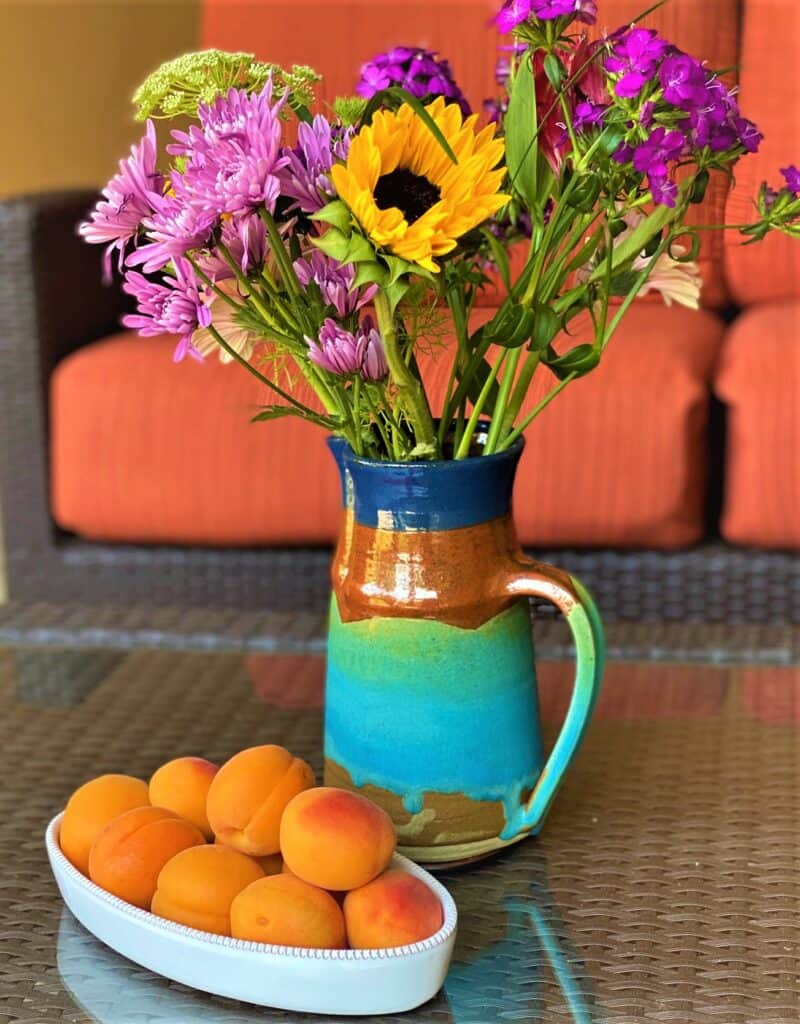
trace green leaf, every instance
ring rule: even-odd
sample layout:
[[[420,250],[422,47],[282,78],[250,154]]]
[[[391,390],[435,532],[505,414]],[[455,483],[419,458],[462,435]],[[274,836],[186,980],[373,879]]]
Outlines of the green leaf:
[[[557,314],[548,306],[541,304],[536,304],[532,310],[534,317],[530,348],[539,350],[544,349],[550,344],[560,329],[561,322]]]
[[[490,249],[493,262],[497,268],[506,291],[510,291],[511,287],[510,272],[510,263],[508,253],[495,235],[487,228],[482,228],[481,232]]]
[[[548,80],[555,90],[558,92],[566,76],[565,68],[555,53],[551,52],[546,55],[544,62],[544,70]]]
[[[340,262],[345,262],[347,258],[347,253],[350,243],[350,238],[346,236],[336,228],[330,228],[325,234],[318,238],[311,239],[313,245],[314,245],[327,255]]]
[[[627,239],[614,249],[612,267],[615,269],[622,266],[645,250],[651,239],[663,229],[675,215],[675,210],[666,206],[659,206],[634,229]],[[604,276],[607,270],[604,260],[592,273],[589,280],[595,281]]]
[[[536,208],[538,203],[537,183],[539,163],[539,149],[535,135],[537,128],[537,115],[534,77],[531,65],[531,57],[528,52],[519,64],[510,94],[508,109],[504,121],[507,168],[513,188],[530,207]]]
[[[371,244],[364,236],[357,233],[353,233],[350,238],[345,257],[342,262],[354,263],[375,261],[376,255],[374,248]]]
[[[452,148],[440,128],[420,100],[408,91],[398,86],[393,86],[377,93],[371,97],[362,116],[362,124],[370,123],[375,112],[387,105],[387,100],[396,100],[398,106],[402,103],[408,104],[420,118],[445,152],[452,163],[457,164],[458,160]]]
[[[385,286],[388,282],[388,274],[385,268],[381,264],[376,261],[368,261],[357,264],[353,285],[353,289],[368,284],[376,283],[380,286]]]
[[[516,304],[504,303],[493,319],[485,325],[483,339],[490,344],[496,344],[506,348],[518,348],[528,341],[534,328],[536,315],[533,309]]]
[[[565,354],[560,356],[551,348],[542,356],[542,360],[554,373],[561,380],[570,375],[582,376],[588,373],[598,365],[601,357],[601,351],[590,344],[579,344]]]
[[[295,416],[328,430],[333,430],[342,425],[341,417],[328,417],[291,406],[279,405],[270,405],[265,407],[250,420],[254,423],[270,421],[291,416]]]
[[[693,204],[698,204],[703,202],[710,180],[710,175],[708,170],[702,170],[696,176],[692,184],[689,196],[689,202]]]
[[[593,172],[582,176],[575,186],[570,192],[566,199],[567,205],[581,212],[588,213],[592,211],[594,207],[601,190],[602,184],[600,177]]]
[[[404,275],[416,271],[415,266],[402,258],[386,255],[384,260],[388,269],[388,284],[392,285]]]
[[[402,278],[389,285],[385,286],[383,290],[388,300],[391,312],[393,313],[398,305],[409,289],[410,284],[406,278]]]
[[[352,224],[352,220],[350,212],[345,203],[340,200],[333,200],[311,216],[311,220],[316,220],[331,224],[344,234],[348,234]]]

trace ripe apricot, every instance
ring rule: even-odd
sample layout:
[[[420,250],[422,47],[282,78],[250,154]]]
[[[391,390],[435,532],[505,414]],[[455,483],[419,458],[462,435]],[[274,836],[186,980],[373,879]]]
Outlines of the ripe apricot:
[[[89,858],[89,877],[97,885],[123,900],[144,909],[149,909],[156,887],[160,871],[171,858],[188,847],[204,845],[204,838],[196,826],[164,808],[148,806],[136,808],[121,815],[105,826],[93,844]]]
[[[314,784],[313,771],[307,763],[293,756],[281,746],[265,745],[246,749],[235,755],[220,768],[209,788],[206,807],[209,822],[217,839],[243,853],[255,856],[275,854],[280,851],[279,833],[282,814],[288,802],[297,794]]]
[[[184,819],[196,825],[208,840],[213,834],[206,813],[206,799],[211,782],[218,770],[218,766],[203,758],[187,756],[174,759],[159,767],[150,779],[149,788],[150,803],[155,806],[160,806],[171,810]]]
[[[336,949],[345,947],[345,926],[341,909],[331,895],[291,875],[276,874],[254,882],[236,896],[231,906],[231,935],[236,938],[265,943],[295,947]]]
[[[191,846],[172,857],[161,869],[151,907],[154,914],[196,929],[222,935],[230,935],[230,907],[235,897],[252,882],[264,877],[264,873],[255,860],[224,845]]]
[[[386,812],[364,796],[334,787],[320,787],[300,793],[286,807],[281,825],[280,840],[284,861],[293,874],[310,883],[324,889],[340,891],[354,889],[366,884],[383,872],[389,863],[396,845],[396,836],[392,820]]]
[[[69,799],[60,827],[60,846],[65,855],[75,867],[84,874],[88,874],[89,854],[93,843],[104,827],[112,820],[127,811],[149,804],[147,783],[124,774],[106,774],[93,779],[79,787]]]
[[[347,894],[344,901],[344,913],[349,944],[354,949],[388,948],[416,943],[436,933],[443,924],[443,908],[438,898],[423,881],[399,869],[391,869],[366,885]]]

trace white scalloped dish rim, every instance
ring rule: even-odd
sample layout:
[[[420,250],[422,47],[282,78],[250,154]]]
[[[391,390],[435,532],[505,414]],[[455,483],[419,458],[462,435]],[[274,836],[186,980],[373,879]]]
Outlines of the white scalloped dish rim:
[[[305,949],[264,944],[215,935],[160,918],[123,901],[95,885],[69,862],[59,847],[59,831],[63,812],[52,819],[44,835],[47,853],[58,888],[69,910],[86,929],[119,954],[165,977],[206,992],[260,1005],[301,1012],[353,1015],[398,1013],[414,1008],[431,999],[441,988],[451,959],[457,927],[457,910],[450,893],[428,872],[398,853],[391,864],[424,881],[442,902],[444,920],[441,929],[427,939],[411,945],[377,950],[339,950]]]

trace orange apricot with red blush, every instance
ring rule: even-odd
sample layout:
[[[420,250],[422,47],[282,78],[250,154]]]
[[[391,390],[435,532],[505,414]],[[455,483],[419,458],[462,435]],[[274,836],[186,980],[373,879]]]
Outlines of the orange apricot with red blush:
[[[155,892],[160,871],[169,860],[186,848],[206,844],[203,835],[195,825],[178,817],[174,812],[164,808],[148,806],[130,810],[114,819],[100,832],[91,849],[89,857],[89,876],[94,883],[121,899],[143,909],[149,909]]]
[[[333,787],[321,787],[305,791],[294,798],[285,809],[280,827],[280,845],[285,864],[293,874],[311,884],[327,890],[340,891],[354,889],[366,884],[383,872],[390,862],[396,846],[396,834],[391,818],[384,810],[362,795]]]
[[[436,895],[423,881],[399,869],[390,869],[368,884],[347,894],[344,901],[344,913],[349,945],[355,949],[389,948],[417,943],[435,934],[442,927],[444,914],[442,904]]]

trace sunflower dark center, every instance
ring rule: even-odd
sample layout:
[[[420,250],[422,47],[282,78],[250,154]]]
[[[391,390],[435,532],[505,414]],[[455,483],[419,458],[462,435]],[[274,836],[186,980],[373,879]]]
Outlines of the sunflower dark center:
[[[441,193],[439,187],[432,183],[425,177],[417,174],[406,168],[399,168],[380,177],[374,191],[374,195],[377,206],[382,209],[393,207],[399,208],[409,224],[413,223],[429,210],[440,199]]]

